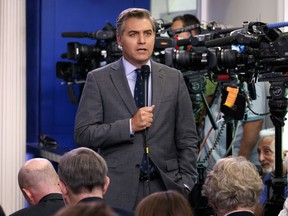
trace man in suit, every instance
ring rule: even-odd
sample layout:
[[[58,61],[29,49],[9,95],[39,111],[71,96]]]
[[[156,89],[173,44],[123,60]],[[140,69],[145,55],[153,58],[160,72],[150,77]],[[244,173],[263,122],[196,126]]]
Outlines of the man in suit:
[[[209,202],[211,206],[215,211],[218,216],[254,216],[254,210],[260,196],[262,189],[262,183],[261,178],[257,170],[255,165],[242,156],[237,157],[232,157],[222,158],[218,160],[212,170],[207,176],[204,184],[202,188],[202,194],[207,197]]]
[[[64,154],[61,158],[59,162],[58,169],[60,180],[60,185],[66,205],[74,205],[80,203],[91,203],[95,202],[100,203],[104,203],[103,196],[106,192],[109,185],[110,181],[109,177],[107,175],[108,169],[107,165],[105,161],[99,154],[92,150],[84,147],[81,147],[70,151]],[[133,216],[134,212],[116,207],[111,208],[120,216]]]
[[[23,165],[19,171],[18,176],[18,180],[19,186],[25,198],[31,206],[15,212],[10,216],[40,216],[51,216],[61,208],[64,207],[64,203],[59,185],[59,179],[57,174],[53,166],[49,160],[42,158],[34,158],[29,160]]]
[[[197,178],[196,162],[197,152],[197,136],[191,100],[181,72],[177,70],[155,62],[151,60],[155,41],[156,30],[154,21],[147,10],[136,8],[129,8],[120,13],[117,22],[117,42],[123,53],[123,57],[117,61],[88,73],[76,116],[75,129],[75,141],[78,146],[86,146],[98,151],[105,159],[109,168],[108,175],[111,179],[110,187],[104,197],[110,204],[130,209],[134,209],[137,203],[144,197],[154,192],[170,189],[177,190],[184,194],[189,192],[193,187]],[[148,81],[148,106],[138,108],[134,100],[134,87],[137,82],[135,69],[139,69],[143,65],[148,65],[151,69]],[[148,171],[142,170],[142,161],[148,161],[153,168]],[[142,160],[145,158],[150,160]]]

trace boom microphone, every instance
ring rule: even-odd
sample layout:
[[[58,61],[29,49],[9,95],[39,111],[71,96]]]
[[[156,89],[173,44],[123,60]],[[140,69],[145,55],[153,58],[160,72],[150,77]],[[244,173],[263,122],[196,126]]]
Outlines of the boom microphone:
[[[150,69],[149,65],[142,65],[141,68],[142,85],[144,88],[144,106],[148,106],[148,82],[150,73]]]
[[[76,38],[83,38],[88,37],[88,33],[86,32],[64,32],[60,35],[65,38],[67,37]]]

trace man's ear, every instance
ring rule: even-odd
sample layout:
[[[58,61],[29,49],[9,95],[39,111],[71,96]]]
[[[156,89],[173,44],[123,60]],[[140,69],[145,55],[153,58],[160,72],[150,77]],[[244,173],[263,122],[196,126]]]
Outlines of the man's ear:
[[[105,184],[103,188],[103,196],[105,194],[109,186],[110,183],[110,179],[107,175],[106,177]]]
[[[118,45],[118,47],[122,47],[121,36],[118,32],[116,36],[116,37]]]
[[[66,186],[65,183],[60,180],[59,181],[59,186],[61,191],[64,196],[67,195],[68,191]]]
[[[34,203],[33,195],[32,194],[30,190],[25,188],[21,188],[21,190],[23,194],[23,195],[27,201],[31,206],[35,205],[37,203]]]

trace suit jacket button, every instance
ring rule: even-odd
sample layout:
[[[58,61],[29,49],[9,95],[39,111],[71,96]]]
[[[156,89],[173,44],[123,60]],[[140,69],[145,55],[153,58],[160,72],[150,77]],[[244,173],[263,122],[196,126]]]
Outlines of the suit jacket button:
[[[140,165],[138,164],[135,165],[136,168],[140,168]]]

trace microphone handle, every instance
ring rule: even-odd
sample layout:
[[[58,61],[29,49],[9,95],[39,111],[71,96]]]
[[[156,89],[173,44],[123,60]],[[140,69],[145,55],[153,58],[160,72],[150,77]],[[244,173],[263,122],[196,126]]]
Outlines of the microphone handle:
[[[144,106],[148,106],[148,91],[149,93],[148,89],[148,85],[149,81],[148,83],[150,72],[150,67],[147,65],[143,65],[141,68],[142,83],[143,87],[144,101]]]
[[[145,107],[148,106],[148,78],[147,75],[143,81],[144,81],[144,105]]]

